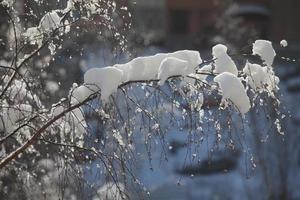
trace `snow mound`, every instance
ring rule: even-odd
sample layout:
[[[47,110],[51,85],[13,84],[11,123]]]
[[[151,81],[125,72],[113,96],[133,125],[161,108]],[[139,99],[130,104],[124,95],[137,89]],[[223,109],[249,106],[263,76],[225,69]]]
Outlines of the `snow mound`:
[[[94,85],[98,87],[98,89],[101,89],[101,99],[105,101],[107,101],[110,95],[114,92],[116,92],[118,87],[121,83],[123,79],[123,71],[115,67],[105,67],[103,68],[93,68],[87,71],[84,76],[84,82],[87,84]]]
[[[228,72],[223,72],[214,78],[214,81],[218,83],[221,89],[222,93],[222,101],[226,104],[226,100],[230,100],[236,107],[241,114],[244,114],[248,112],[251,106],[250,105],[249,97],[247,95],[244,87],[239,78],[233,74]]]
[[[253,54],[254,55],[259,55],[266,65],[271,66],[273,63],[274,59],[276,55],[276,53],[272,45],[272,42],[265,40],[256,40],[254,44],[253,45],[253,50],[252,48]]]
[[[168,78],[168,77],[182,75],[187,75],[188,71],[188,62],[184,60],[179,59],[175,57],[170,57],[166,58],[162,61],[158,71],[158,79],[161,80],[157,83],[160,85],[163,85]]]
[[[225,45],[219,44],[217,45],[215,45],[212,49],[212,53],[213,57],[215,60],[215,72],[219,74],[223,73],[224,72],[228,72],[233,74],[237,76],[238,75],[238,71],[236,66],[234,62],[231,58],[227,53],[227,48]]]

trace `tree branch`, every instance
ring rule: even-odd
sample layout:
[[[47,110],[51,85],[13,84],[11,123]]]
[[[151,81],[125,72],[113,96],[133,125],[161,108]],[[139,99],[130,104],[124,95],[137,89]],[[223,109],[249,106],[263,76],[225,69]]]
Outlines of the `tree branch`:
[[[96,98],[97,96],[98,91],[91,95],[83,101],[75,105],[71,106],[59,114],[54,117],[50,120],[33,134],[30,139],[17,149],[11,153],[5,158],[1,160],[0,165],[0,169],[4,168],[9,162],[13,160],[31,145],[34,144],[44,131],[56,121],[62,117],[66,114],[76,109],[90,101]],[[154,80],[145,80],[129,81],[122,84],[117,88],[121,89],[125,86],[134,83],[146,83],[157,82],[160,80],[156,79],[152,79]],[[168,78],[168,79],[182,77],[180,76],[173,76]],[[190,78],[194,78],[196,81],[197,79],[193,77]]]

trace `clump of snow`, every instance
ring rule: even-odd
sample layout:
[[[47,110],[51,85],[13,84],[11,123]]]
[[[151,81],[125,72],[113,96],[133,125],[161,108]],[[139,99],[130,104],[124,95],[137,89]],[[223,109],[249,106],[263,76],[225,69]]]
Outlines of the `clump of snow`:
[[[140,76],[135,75],[139,73],[133,73],[131,72],[138,71],[143,71],[144,69],[144,65],[134,65],[134,66],[129,63],[125,63],[123,64],[116,64],[112,67],[115,67],[123,72],[122,81],[122,82],[135,81],[140,80]]]
[[[158,79],[161,80],[157,83],[160,85],[163,85],[168,78],[172,76],[183,75],[187,75],[188,71],[188,62],[184,60],[179,59],[174,57],[170,57],[166,58],[162,61],[158,71]]]
[[[84,82],[87,84],[94,85],[98,87],[98,89],[101,89],[101,99],[105,101],[107,101],[110,95],[114,92],[116,92],[118,87],[121,83],[123,79],[123,71],[115,67],[105,67],[103,68],[93,68],[87,71],[84,76]]]
[[[195,51],[187,50],[182,50],[171,53],[160,53],[152,56],[140,57],[136,58],[129,62],[124,64],[118,64],[114,66],[124,72],[123,82],[142,80],[154,80],[158,78],[158,74],[159,68],[163,60],[166,58],[172,57],[186,61],[188,64],[185,75],[186,74],[193,73],[198,64],[200,64],[202,60],[201,60],[199,52]]]
[[[145,57],[140,57],[136,59],[135,59],[130,63],[134,66],[143,65],[144,68],[142,74],[142,80],[150,80],[157,79],[158,70],[161,63],[168,55],[166,54],[156,54],[156,55]]]
[[[278,87],[279,79],[276,75],[275,77],[273,70],[269,67],[267,66],[263,66],[256,64],[252,64],[248,62],[247,62],[245,67],[243,71],[247,76],[246,80],[250,87],[257,91],[264,91],[266,88],[268,92],[276,91]]]
[[[94,93],[97,91],[92,88],[94,87],[89,87],[84,85],[80,85],[82,86],[77,87],[73,90],[71,100],[71,104],[74,105],[78,103],[81,103],[82,102]]]
[[[200,54],[196,51],[186,50],[182,50],[171,53],[160,53],[152,56],[142,57],[138,57],[125,64],[115,64],[117,65],[101,68],[93,68],[87,71],[84,76],[84,82],[90,85],[94,85],[98,87],[98,90],[101,89],[101,96],[102,100],[108,100],[109,96],[117,90],[118,86],[122,83],[133,81],[145,81],[161,79],[159,83],[161,85],[171,76],[179,75],[184,76],[195,72],[196,68],[201,61]]]
[[[26,40],[26,42],[28,42],[32,45],[36,45],[41,46],[44,36],[43,38],[43,33],[46,33],[54,30],[59,27],[60,21],[61,19],[57,13],[57,11],[53,11],[46,13],[41,19],[38,26],[36,27],[31,27],[26,30],[23,34]]]
[[[34,45],[36,44],[40,46],[42,45],[43,36],[42,34],[37,27],[31,27],[26,30],[26,32],[22,35],[28,40],[30,44]]]
[[[196,78],[199,80],[205,81],[208,75],[208,74],[212,74],[213,70],[213,66],[211,64],[207,64],[209,65],[206,65],[201,68],[197,71]]]
[[[57,13],[56,11],[52,11],[47,13],[42,17],[41,21],[40,19],[39,29],[46,32],[48,31],[51,31],[57,28],[58,28],[60,22],[60,18]]]
[[[266,40],[256,40],[254,44],[253,45],[253,50],[252,48],[253,54],[254,55],[259,55],[266,65],[271,66],[273,63],[274,59],[276,55],[276,53],[273,47],[271,42]]]
[[[217,45],[215,45],[212,49],[212,53],[213,57],[215,60],[215,72],[219,74],[223,73],[224,72],[228,72],[233,74],[237,76],[238,75],[238,71],[236,66],[234,62],[231,58],[227,53],[227,48],[225,45],[219,44]]]
[[[288,42],[286,40],[282,40],[281,39],[280,44],[282,47],[287,47],[288,46]]]
[[[244,87],[239,78],[233,74],[228,72],[224,72],[214,77],[214,81],[218,83],[221,89],[222,93],[222,99],[223,103],[224,103],[228,102],[225,100],[230,100],[236,107],[241,114],[244,114],[248,112],[251,106],[250,105],[249,97],[247,95]]]
[[[188,62],[187,74],[192,73],[194,73],[196,68],[202,61],[201,56],[200,58],[200,53],[198,51],[186,50],[181,50],[169,54],[169,57],[176,57],[176,58],[184,60]]]

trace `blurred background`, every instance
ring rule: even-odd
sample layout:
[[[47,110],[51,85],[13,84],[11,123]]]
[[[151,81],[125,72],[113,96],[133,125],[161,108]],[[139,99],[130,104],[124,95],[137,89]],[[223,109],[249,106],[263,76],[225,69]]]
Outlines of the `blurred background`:
[[[137,170],[138,176],[151,193],[151,197],[144,197],[155,200],[190,200],[209,199],[213,200],[250,199],[300,199],[300,105],[300,0],[294,0],[130,0],[126,1],[116,0],[117,10],[111,12],[115,29],[108,28],[101,18],[95,18],[92,22],[79,24],[75,29],[87,28],[78,35],[72,32],[65,40],[54,59],[50,61],[50,66],[41,75],[46,92],[44,98],[48,100],[50,105],[66,95],[73,82],[82,83],[83,75],[86,70],[93,67],[102,67],[119,63],[124,63],[137,56],[151,55],[161,52],[169,52],[181,49],[190,49],[199,51],[204,60],[211,59],[211,47],[219,43],[227,45],[231,55],[241,55],[245,53],[251,53],[251,44],[257,39],[271,40],[277,53],[274,68],[281,81],[280,92],[280,97],[286,117],[283,128],[286,134],[284,138],[272,133],[261,133],[252,127],[247,138],[253,157],[256,161],[255,165],[247,163],[251,156],[241,150],[233,153],[224,148],[212,151],[209,147],[204,145],[198,155],[200,159],[200,164],[182,167],[185,155],[183,139],[181,134],[175,131],[166,138],[170,145],[168,162],[161,162],[159,148],[153,155],[153,167],[149,168],[149,163],[141,156]],[[24,24],[34,24],[36,19],[29,14],[33,11],[42,17],[44,12],[41,6],[46,10],[66,5],[66,0],[47,1],[17,0],[17,9]],[[4,12],[4,8],[0,7],[0,34],[6,35],[8,27]],[[2,40],[0,51],[1,56],[5,56],[6,43]],[[284,39],[290,44],[284,48],[280,46],[280,41]],[[42,65],[49,62],[43,58],[35,62]],[[260,127],[259,116],[252,126]],[[87,173],[88,177],[93,175],[92,171]],[[125,38],[119,37],[117,33],[121,34]],[[213,143],[208,137],[208,143]]]

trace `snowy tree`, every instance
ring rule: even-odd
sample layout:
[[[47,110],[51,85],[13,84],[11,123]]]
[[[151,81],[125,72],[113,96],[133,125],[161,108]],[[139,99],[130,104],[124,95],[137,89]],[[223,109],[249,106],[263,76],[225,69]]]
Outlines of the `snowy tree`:
[[[2,41],[7,50],[1,53],[1,75],[0,96],[1,100],[0,143],[1,147],[0,162],[2,190],[0,196],[4,198],[19,198],[23,195],[30,199],[56,199],[60,198],[71,199],[128,199],[135,186],[142,188],[143,184],[134,173],[135,159],[140,154],[139,149],[142,141],[147,153],[150,169],[152,160],[151,153],[158,144],[162,150],[162,160],[167,159],[167,151],[174,147],[164,140],[169,131],[175,128],[179,130],[187,129],[186,144],[190,147],[187,153],[187,158],[197,161],[197,145],[202,145],[208,126],[215,134],[215,145],[223,141],[231,149],[241,146],[245,152],[249,150],[244,146],[245,140],[241,141],[247,133],[247,129],[251,124],[248,113],[255,112],[266,105],[271,105],[275,112],[272,118],[267,110],[264,114],[269,121],[265,130],[275,129],[283,135],[280,121],[283,117],[279,108],[280,102],[277,96],[279,80],[272,68],[273,61],[276,54],[270,41],[256,40],[249,52],[231,56],[223,43],[212,47],[212,60],[202,60],[199,52],[191,50],[182,50],[170,53],[162,53],[146,57],[137,57],[128,62],[111,66],[92,68],[85,72],[83,85],[74,84],[64,98],[51,106],[43,91],[48,87],[55,91],[59,84],[54,81],[42,86],[43,78],[42,73],[46,71],[50,62],[55,59],[68,35],[89,31],[82,23],[95,23],[95,19],[99,19],[111,33],[112,37],[117,41],[121,50],[126,52],[126,40],[122,31],[118,32],[118,19],[126,16],[130,18],[130,14],[123,5],[118,5],[113,1],[91,0],[69,0],[65,3],[56,5],[43,14],[35,14],[29,3],[25,6],[37,23],[31,24],[21,18],[21,11],[17,9],[19,2],[10,0],[3,0],[1,4],[6,14],[8,30],[7,35]],[[96,170],[98,180],[93,182],[87,174],[87,169]],[[237,57],[244,60],[243,64],[239,64],[235,61]],[[217,105],[217,109],[211,109],[212,105]],[[103,182],[108,183],[100,188]],[[129,21],[125,26],[130,27]]]

